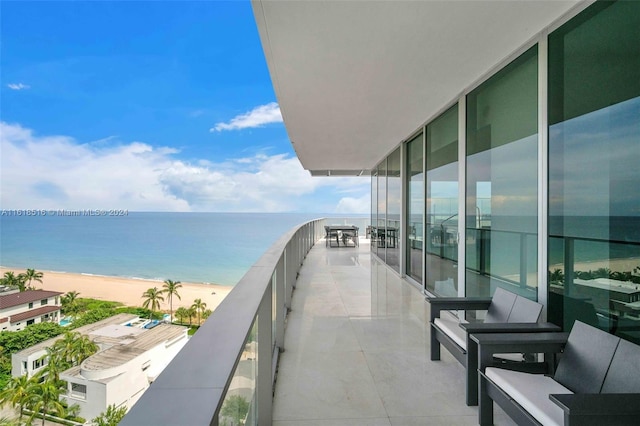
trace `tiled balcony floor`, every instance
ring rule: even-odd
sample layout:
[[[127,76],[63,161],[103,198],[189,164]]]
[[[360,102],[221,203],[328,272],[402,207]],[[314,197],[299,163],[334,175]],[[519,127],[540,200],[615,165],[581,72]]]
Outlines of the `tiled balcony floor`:
[[[354,426],[477,425],[477,407],[467,407],[464,402],[464,369],[446,350],[442,350],[442,360],[436,363],[429,360],[428,306],[421,291],[381,264],[370,255],[369,241],[362,239],[359,248],[327,248],[322,240],[309,252],[302,268],[292,299],[292,306],[285,334],[285,351],[281,356],[274,401],[273,424],[277,426],[330,426],[345,425]],[[508,417],[496,410],[496,425],[514,425]]]

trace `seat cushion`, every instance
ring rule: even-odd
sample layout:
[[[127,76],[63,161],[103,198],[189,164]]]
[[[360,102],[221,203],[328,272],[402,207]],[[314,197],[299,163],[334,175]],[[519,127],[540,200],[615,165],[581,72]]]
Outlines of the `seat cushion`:
[[[550,377],[540,374],[532,374],[491,367],[487,367],[485,371],[485,375],[544,426],[560,426],[564,424],[564,419],[563,410],[548,398],[550,394],[574,394],[570,390],[561,385]]]
[[[458,325],[461,323],[456,319],[446,318],[436,318],[433,323],[455,342],[459,346],[466,351],[466,331]]]

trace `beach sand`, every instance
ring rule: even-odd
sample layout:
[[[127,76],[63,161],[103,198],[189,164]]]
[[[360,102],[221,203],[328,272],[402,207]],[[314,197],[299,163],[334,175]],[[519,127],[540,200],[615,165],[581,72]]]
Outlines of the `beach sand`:
[[[77,291],[81,297],[120,302],[127,306],[141,306],[143,302],[142,294],[148,289],[154,287],[162,289],[163,282],[153,280],[131,279],[118,277],[87,275],[70,273],[66,273],[38,270],[43,273],[42,283],[32,282],[33,287],[40,289],[63,292]],[[214,310],[234,287],[216,285],[187,283],[181,282],[182,287],[178,291],[181,298],[173,297],[173,308],[174,312],[178,307],[190,307],[195,299],[199,298],[206,303],[206,308]],[[25,271],[24,269],[19,269],[0,267],[0,275],[12,270],[16,275]],[[169,312],[169,304],[165,294],[165,301],[161,303],[161,310]]]

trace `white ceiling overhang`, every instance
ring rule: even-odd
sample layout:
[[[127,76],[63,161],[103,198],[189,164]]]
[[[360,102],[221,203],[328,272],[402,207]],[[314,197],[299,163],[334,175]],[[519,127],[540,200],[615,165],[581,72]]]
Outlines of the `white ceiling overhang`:
[[[357,175],[372,168],[399,143],[454,100],[468,87],[566,13],[580,1],[538,1],[521,0],[499,1],[296,1],[252,0],[254,13],[272,81],[290,140],[303,166],[315,175]]]

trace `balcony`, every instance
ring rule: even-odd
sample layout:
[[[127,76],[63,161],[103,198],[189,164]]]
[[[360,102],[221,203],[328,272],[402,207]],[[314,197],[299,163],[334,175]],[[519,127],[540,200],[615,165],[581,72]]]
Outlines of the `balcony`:
[[[279,425],[477,425],[477,408],[464,405],[464,368],[444,350],[441,362],[429,361],[428,306],[421,291],[400,277],[370,254],[369,240],[361,236],[359,247],[326,247],[322,240],[324,220],[307,223],[285,236],[264,255],[124,419],[122,425],[163,424],[204,425],[242,424]],[[249,402],[236,417],[227,407],[233,395]],[[514,425],[505,414],[496,412],[496,425]]]

